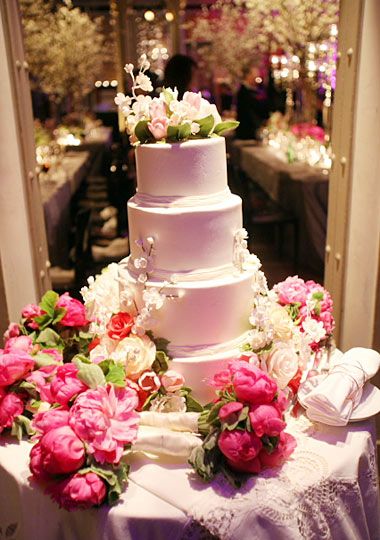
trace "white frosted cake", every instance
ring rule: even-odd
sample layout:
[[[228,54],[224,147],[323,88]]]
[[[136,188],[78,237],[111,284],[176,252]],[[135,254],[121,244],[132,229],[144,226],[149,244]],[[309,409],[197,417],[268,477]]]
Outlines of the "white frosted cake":
[[[121,263],[126,272],[128,281],[133,285],[139,308],[143,307],[142,292],[153,287],[166,295],[166,301],[157,313],[153,334],[169,341],[169,352],[172,359],[171,367],[184,375],[187,384],[202,401],[211,396],[204,381],[229,360],[239,356],[249,328],[249,317],[252,306],[252,281],[258,270],[258,261],[253,257],[250,262],[243,242],[242,215],[242,200],[230,192],[227,181],[225,142],[223,136],[177,143],[143,144],[136,148],[137,182],[137,194],[128,201],[128,213],[131,256]]]

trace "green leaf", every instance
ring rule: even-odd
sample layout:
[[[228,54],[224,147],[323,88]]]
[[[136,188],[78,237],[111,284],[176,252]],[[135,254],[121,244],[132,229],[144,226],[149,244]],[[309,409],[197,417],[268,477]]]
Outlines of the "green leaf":
[[[192,393],[188,393],[185,397],[186,403],[186,408],[187,412],[202,412],[203,408],[201,404],[190,394]]]
[[[219,415],[219,411],[224,404],[225,406],[225,401],[219,401],[212,407],[209,413],[208,418],[207,420],[209,424],[216,425],[220,425]]]
[[[31,397],[36,398],[37,398],[37,390],[35,384],[31,383],[27,381],[23,381],[19,384],[19,388],[23,391],[26,391]]]
[[[159,392],[155,392],[151,394],[150,394],[146,400],[145,401],[142,407],[142,410],[149,410],[151,402],[155,398],[159,395]]]
[[[44,328],[46,329],[42,330],[36,339],[36,343],[44,344],[46,347],[51,348],[62,348],[63,344],[59,334],[52,329],[50,328]]]
[[[169,125],[167,131],[167,138],[166,136],[167,141],[172,142],[178,142],[179,138],[178,139],[179,130],[179,126],[173,126]]]
[[[223,460],[220,466],[220,470],[223,474],[229,483],[234,487],[238,489],[244,484],[251,475],[244,473],[232,470],[227,463]]]
[[[248,343],[246,343],[240,346],[240,350],[243,352],[250,352],[254,349],[252,349],[252,345]]]
[[[78,372],[77,377],[88,386],[93,389],[106,384],[106,379],[102,370],[97,364],[90,364],[81,362],[78,358],[72,362],[78,367]]]
[[[76,364],[76,361],[79,361],[86,364],[92,364],[90,358],[83,354],[77,353],[72,359],[72,363]],[[100,365],[99,363],[98,365]]]
[[[51,290],[48,290],[43,296],[39,304],[40,308],[44,311],[53,319],[54,315],[55,307],[58,301],[59,297],[59,295],[55,292]]]
[[[235,429],[239,426],[240,423],[244,422],[244,426],[240,426],[244,429],[245,429],[246,421],[248,417],[249,410],[249,406],[245,406],[240,412],[239,416],[237,417],[234,415],[230,415],[230,417],[222,423],[222,428],[231,431]],[[233,420],[234,416],[235,416],[235,421]]]
[[[52,323],[52,324],[56,324],[61,321],[66,314],[67,310],[65,308],[61,307],[56,309],[55,309],[53,317],[54,317]]]
[[[138,139],[142,144],[152,142],[155,140],[153,136],[148,127],[148,121],[142,120],[144,121],[139,121],[135,127],[135,134]]]
[[[161,351],[163,351],[168,357],[169,355],[168,350],[168,346],[170,342],[170,341],[164,338],[159,337],[155,337],[152,332],[153,331],[147,331],[146,333],[148,336],[154,343],[156,347],[156,350]]]
[[[214,125],[214,119],[213,115],[210,115],[202,119],[194,121],[199,124],[200,128],[199,132],[195,135],[198,137],[207,137],[211,132]]]
[[[240,122],[233,120],[229,121],[226,121],[218,123],[215,127],[213,131],[213,133],[218,134],[216,135],[221,135],[227,131],[237,128]]]
[[[188,139],[191,134],[191,127],[189,123],[185,123],[181,125],[180,124],[178,131],[178,135],[177,135],[179,140],[183,140]]]
[[[38,369],[42,367],[55,364],[56,365],[60,364],[56,362],[52,356],[46,353],[44,353],[40,352],[33,356],[34,362],[35,360],[36,368]]]
[[[156,353],[155,361],[153,362],[152,367],[153,371],[158,374],[166,372],[168,369],[169,365],[168,363],[170,359],[169,358],[165,352],[161,350],[157,350]]]
[[[164,95],[164,97],[165,101],[168,106],[170,105],[171,101],[173,101],[174,97],[171,91],[165,88],[163,88],[162,92]]]
[[[218,432],[214,432],[208,436],[202,446],[199,446],[193,449],[188,460],[200,477],[205,481],[210,481],[219,471],[221,462],[223,457],[217,445]]]
[[[31,420],[23,415],[18,415],[14,420],[12,426],[11,435],[17,437],[18,441],[22,439],[23,434],[30,436],[34,434],[35,432],[31,426]]]
[[[261,439],[264,447],[269,454],[270,454],[277,448],[279,441],[279,437],[274,436],[270,436],[264,435]]]
[[[126,386],[125,377],[126,379],[125,371],[123,365],[114,363],[113,365],[110,365],[109,370],[105,377],[107,382],[113,383],[115,386],[120,387],[124,387]]]
[[[318,292],[313,293],[312,297],[313,299],[322,301],[324,297],[324,296],[323,292],[320,291]]]
[[[34,318],[34,320],[38,325],[40,330],[44,330],[46,328],[50,325],[51,325],[53,321],[53,317],[47,314],[45,314]]]

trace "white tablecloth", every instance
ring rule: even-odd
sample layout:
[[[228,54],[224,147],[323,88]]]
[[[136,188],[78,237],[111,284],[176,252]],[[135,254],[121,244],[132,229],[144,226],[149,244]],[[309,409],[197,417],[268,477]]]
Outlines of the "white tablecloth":
[[[291,420],[288,429],[298,439],[298,446],[292,458],[280,470],[267,470],[258,477],[250,479],[241,490],[234,490],[220,477],[211,485],[202,483],[189,467],[179,462],[152,461],[141,455],[132,457],[132,470],[129,487],[116,507],[69,513],[60,509],[37,487],[31,488],[28,467],[29,443],[0,442],[0,537],[7,530],[15,530],[12,540],[36,538],[40,540],[100,540],[207,539],[212,534],[219,538],[229,540],[294,540],[298,539],[373,540],[380,538],[380,514],[374,443],[373,422],[351,424],[346,428],[332,428],[320,425],[311,425],[305,418],[297,421]]]

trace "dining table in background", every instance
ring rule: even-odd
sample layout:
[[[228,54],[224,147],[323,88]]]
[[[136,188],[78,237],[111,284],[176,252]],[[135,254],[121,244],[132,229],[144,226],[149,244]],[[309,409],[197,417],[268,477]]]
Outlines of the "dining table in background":
[[[69,243],[71,222],[70,211],[72,198],[78,190],[86,176],[90,163],[90,152],[86,151],[70,152],[65,153],[60,163],[50,169],[47,174],[40,175],[40,188],[41,196],[44,212],[45,224],[50,262],[52,266],[67,267],[69,262]]]
[[[220,475],[210,484],[202,482],[187,464],[174,458],[155,459],[144,454],[134,454],[131,458],[131,470],[129,484],[117,506],[70,512],[60,509],[31,478],[28,464],[31,443],[26,441],[19,442],[4,437],[0,439],[0,531],[13,531],[15,540],[29,540],[31,531],[38,540],[167,540],[250,540],[254,538],[284,540],[315,540],[323,538],[333,540],[375,540],[380,538],[379,488],[376,461],[374,419],[351,423],[345,427],[332,427],[310,422],[305,416],[296,419],[289,417],[287,431],[297,439],[297,446],[291,458],[279,469],[268,469],[251,478],[239,489],[233,487]]]
[[[245,145],[239,149],[240,162],[239,166],[248,178],[256,183],[266,192],[269,197],[283,208],[292,212],[298,220],[299,234],[299,259],[317,271],[323,270],[327,224],[328,200],[328,190],[329,180],[327,171],[302,162],[289,163],[276,154],[274,150],[267,146]]]

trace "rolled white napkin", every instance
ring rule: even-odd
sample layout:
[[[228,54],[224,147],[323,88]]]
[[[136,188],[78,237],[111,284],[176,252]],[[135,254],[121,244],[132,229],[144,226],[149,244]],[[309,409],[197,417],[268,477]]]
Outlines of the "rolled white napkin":
[[[360,401],[364,384],[372,377],[376,374],[380,366],[380,354],[373,350],[359,347],[349,350],[341,356],[324,380],[301,400],[306,409],[306,415],[312,420],[334,426],[343,426],[347,424],[355,407]]]
[[[144,425],[149,426],[166,428],[175,431],[189,432],[198,433],[198,423],[199,413],[195,412],[173,412],[163,413],[151,411],[144,411],[140,413],[140,426]]]
[[[145,426],[140,424],[136,441],[133,445],[132,451],[141,451],[155,454],[156,455],[164,455],[188,458],[194,448],[202,444],[201,438],[193,433],[176,431],[160,427]]]

